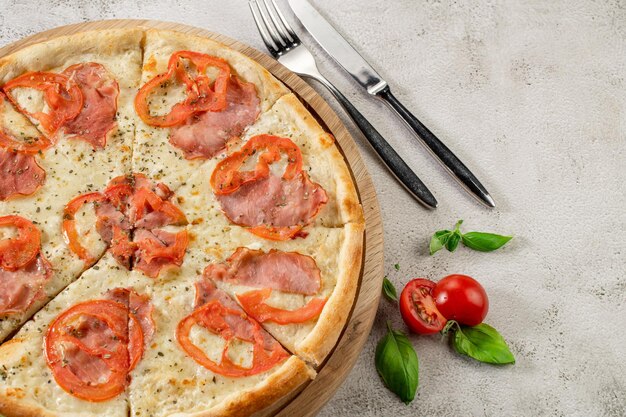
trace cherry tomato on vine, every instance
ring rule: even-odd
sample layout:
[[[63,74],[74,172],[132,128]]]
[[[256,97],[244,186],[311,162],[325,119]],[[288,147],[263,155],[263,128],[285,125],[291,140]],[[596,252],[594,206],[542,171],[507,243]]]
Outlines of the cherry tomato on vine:
[[[435,282],[425,279],[418,278],[410,281],[404,288],[400,297],[400,311],[404,321],[412,331],[421,334],[432,334],[441,331],[447,322],[446,318],[440,313],[431,294],[435,286]]]
[[[435,285],[432,294],[437,310],[448,320],[454,320],[462,324],[470,326],[475,326],[481,323],[488,313],[489,303],[487,295],[482,285],[472,278],[466,275],[454,274],[443,278]]]

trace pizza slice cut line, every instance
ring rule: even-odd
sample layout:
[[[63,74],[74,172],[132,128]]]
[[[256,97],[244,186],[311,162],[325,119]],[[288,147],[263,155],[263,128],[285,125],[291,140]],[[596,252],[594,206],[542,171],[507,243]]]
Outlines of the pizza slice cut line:
[[[65,209],[63,221],[63,230],[70,249],[87,264],[92,264],[94,260],[82,243],[76,225],[76,215],[85,204],[93,203],[97,218],[96,229],[117,261],[127,269],[138,269],[151,278],[156,278],[164,267],[181,266],[189,238],[186,230],[187,220],[182,211],[171,202],[174,193],[163,183],[154,183],[141,174],[114,178],[104,191],[80,195],[68,203]],[[173,226],[184,227],[174,233],[164,229]]]

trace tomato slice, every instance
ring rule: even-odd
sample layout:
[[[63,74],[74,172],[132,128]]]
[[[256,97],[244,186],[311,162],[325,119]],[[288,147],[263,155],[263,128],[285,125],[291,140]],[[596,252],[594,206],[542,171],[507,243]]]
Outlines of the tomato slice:
[[[158,212],[165,216],[164,222],[168,225],[179,225],[186,224],[187,220],[183,212],[171,202],[163,199],[150,189],[143,187],[134,192],[132,199],[132,205],[134,209],[134,222],[136,223],[143,219],[148,213],[154,212]]]
[[[270,306],[265,303],[272,293],[271,289],[268,288],[264,289],[254,290],[236,296],[245,311],[259,322],[272,322],[283,325],[295,323],[302,323],[314,319],[320,315],[327,300],[328,299],[313,298],[304,306],[294,310],[286,310]]]
[[[42,135],[27,141],[17,139],[3,129],[0,128],[0,147],[17,152],[28,154],[34,154],[44,150],[50,147],[52,143],[49,139]],[[2,111],[2,107],[8,105],[6,96],[0,90],[0,111]]]
[[[126,389],[129,364],[128,337],[128,308],[120,303],[108,300],[93,300],[77,304],[60,314],[51,324],[44,338],[44,344],[46,361],[57,383],[66,391],[72,395],[87,401],[99,402],[114,398]],[[94,366],[85,366],[84,361],[88,361]],[[108,370],[101,369],[103,364]],[[90,322],[95,324],[91,327]]]
[[[91,192],[93,193],[84,194],[74,198],[65,206],[63,218],[62,227],[66,241],[71,251],[88,264],[95,262],[95,259],[89,254],[87,249],[81,245],[75,223],[75,215],[85,203],[96,203],[105,201],[106,197],[102,194],[98,192]]]
[[[410,281],[403,290],[400,297],[400,311],[403,319],[409,328],[413,331],[420,334],[429,334],[436,333],[442,330],[448,320],[440,313],[435,304],[432,294],[435,284],[434,282],[426,279],[417,278]]]
[[[17,228],[17,236],[0,240],[0,266],[4,269],[14,271],[23,267],[28,264],[36,257],[40,250],[41,238],[41,233],[32,222],[20,216],[14,215],[0,216],[0,226],[11,226]]]
[[[65,75],[45,72],[28,72],[8,82],[3,86],[3,90],[9,99],[19,111],[30,116],[39,121],[46,131],[51,135],[55,133],[67,120],[71,120],[78,116],[83,106],[83,96],[81,91],[77,84],[71,79]],[[20,105],[11,92],[16,88],[30,88],[42,91],[44,95],[44,99],[50,110],[48,113],[44,112],[37,112],[33,113],[29,112]]]
[[[179,323],[177,327],[176,336],[181,346],[197,363],[218,374],[230,377],[242,377],[254,375],[267,371],[287,358],[289,354],[283,349],[281,345],[274,341],[268,350],[260,325],[240,311],[228,308],[216,300],[212,300],[198,308]],[[194,325],[199,325],[211,332],[224,338],[226,342],[226,346],[222,352],[220,363],[214,362],[197,346],[191,341],[189,334]],[[248,368],[242,367],[233,362],[228,355],[229,344],[232,339],[238,339],[253,343],[253,355],[252,366]],[[246,327],[252,329],[252,335],[244,336],[238,333],[236,328],[231,326],[235,319],[239,321]]]
[[[289,139],[271,135],[265,134],[252,137],[239,151],[233,153],[219,163],[214,170],[210,182],[215,194],[221,195],[233,193],[246,183],[268,177],[270,173],[269,165],[281,159],[281,154],[285,154],[288,162],[282,177],[284,179],[293,179],[302,169],[302,156],[300,150],[294,142]],[[254,171],[239,171],[240,167],[250,158],[259,155]]]
[[[231,69],[227,62],[219,58],[205,54],[188,51],[177,51],[170,57],[167,72],[157,75],[141,87],[135,98],[135,109],[143,121],[149,125],[160,127],[171,127],[183,123],[195,113],[207,111],[220,111],[227,107],[226,96],[228,84],[231,74]],[[152,115],[150,111],[150,96],[154,90],[165,84],[176,81],[183,83],[186,89],[186,97],[184,101],[175,104],[168,113],[158,116]],[[218,74],[213,82],[205,73],[210,66],[218,70]]]
[[[91,300],[74,305],[59,315],[51,324],[44,338],[45,359],[59,386],[72,395],[87,401],[96,402],[106,401],[118,395],[125,390],[128,384],[128,373],[136,366],[143,354],[145,337],[143,327],[139,320],[151,320],[151,306],[147,311],[148,316],[140,318],[138,312],[131,310],[128,306],[138,299],[142,305],[148,302],[147,297],[139,295],[128,289],[117,288],[110,291],[109,296],[115,300]]]

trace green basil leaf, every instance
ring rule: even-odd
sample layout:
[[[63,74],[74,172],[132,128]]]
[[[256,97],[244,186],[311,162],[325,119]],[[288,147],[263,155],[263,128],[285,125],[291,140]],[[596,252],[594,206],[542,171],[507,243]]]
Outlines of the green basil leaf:
[[[454,252],[458,246],[459,243],[461,239],[461,235],[458,231],[454,231],[447,240],[446,245],[447,250],[451,252]]]
[[[491,233],[473,232],[469,232],[462,235],[462,241],[464,245],[474,250],[486,252],[493,251],[501,247],[511,240],[513,236],[505,236]]]
[[[430,243],[429,249],[430,255],[432,255],[443,248],[446,243],[452,232],[448,230],[440,230],[435,233],[432,237]]]
[[[385,276],[383,280],[383,292],[388,299],[394,301],[398,301],[398,299],[396,289],[391,281],[390,282],[386,276]]]
[[[419,367],[417,355],[414,349],[406,335],[398,331],[393,330],[389,322],[387,323],[388,333],[378,343],[375,354],[375,364],[378,372],[387,387],[393,392],[398,395],[403,402],[407,404],[413,400],[418,386],[419,378]]]
[[[459,353],[473,358],[481,362],[496,364],[510,364],[515,363],[515,359],[513,355],[510,351],[503,337],[492,327],[484,323],[472,327],[466,326],[460,326],[455,332],[451,340],[454,348]]]

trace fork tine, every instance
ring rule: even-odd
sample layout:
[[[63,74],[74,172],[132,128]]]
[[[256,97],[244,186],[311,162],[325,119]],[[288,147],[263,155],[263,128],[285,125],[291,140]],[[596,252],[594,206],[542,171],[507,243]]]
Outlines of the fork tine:
[[[278,33],[274,24],[272,20],[267,14],[267,10],[264,10],[264,7],[262,7],[260,1],[256,0],[257,6],[260,12],[260,15],[269,33],[277,47],[284,46],[282,47],[287,47],[287,39],[285,39]]]
[[[278,7],[275,2],[275,0],[270,0],[273,6],[273,8],[276,12],[282,24],[285,28],[290,38],[295,42],[300,43],[300,41],[295,32],[291,27]]]
[[[267,0],[263,0],[265,7],[269,14],[272,21],[282,36],[284,40],[289,40],[292,44],[296,42],[294,38],[290,36],[281,20],[276,16],[277,7],[274,1],[272,0],[272,5],[271,7]]]
[[[248,3],[258,30],[267,48],[274,57],[277,57],[280,53],[281,49],[275,44],[267,30],[267,29],[260,16],[259,17],[260,9],[259,4],[255,1],[251,1]]]

